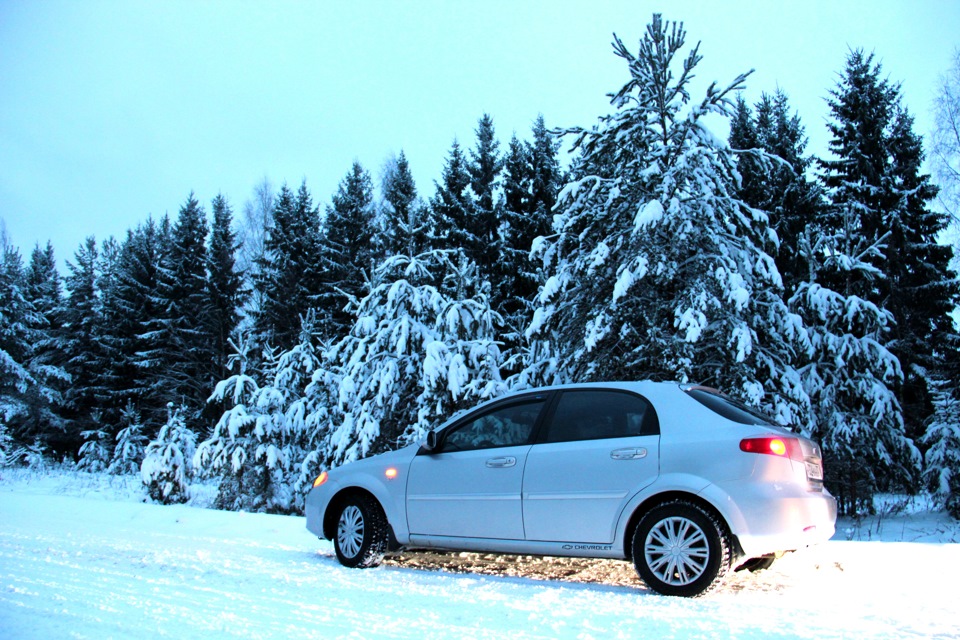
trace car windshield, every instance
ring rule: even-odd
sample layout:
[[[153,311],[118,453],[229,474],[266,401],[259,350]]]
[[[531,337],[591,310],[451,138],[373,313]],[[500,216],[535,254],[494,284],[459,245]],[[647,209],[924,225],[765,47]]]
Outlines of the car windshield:
[[[709,409],[727,419],[741,424],[771,426],[777,426],[773,419],[759,411],[727,396],[702,388],[687,389],[688,394]]]

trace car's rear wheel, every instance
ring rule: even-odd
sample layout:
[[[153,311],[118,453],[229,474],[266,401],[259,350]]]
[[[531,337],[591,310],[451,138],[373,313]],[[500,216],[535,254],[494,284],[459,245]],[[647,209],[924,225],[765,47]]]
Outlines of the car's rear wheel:
[[[724,526],[716,516],[692,502],[678,500],[660,505],[652,509],[641,518],[634,535],[632,547],[634,564],[639,575],[650,588],[662,594],[689,597],[700,596],[718,586],[729,570],[732,562],[731,542]]]
[[[373,498],[363,495],[356,495],[348,498],[341,503],[334,540],[334,547],[338,560],[342,565],[353,568],[368,568],[377,566],[381,563],[386,552],[388,543],[388,533],[386,517],[379,503]]]

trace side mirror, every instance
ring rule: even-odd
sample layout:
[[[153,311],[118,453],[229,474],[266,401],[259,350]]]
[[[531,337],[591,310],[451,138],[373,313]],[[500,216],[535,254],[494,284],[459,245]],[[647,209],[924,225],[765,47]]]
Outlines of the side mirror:
[[[432,430],[427,433],[425,444],[424,442],[423,447],[427,452],[432,452],[436,450],[439,444],[439,438],[437,432]]]

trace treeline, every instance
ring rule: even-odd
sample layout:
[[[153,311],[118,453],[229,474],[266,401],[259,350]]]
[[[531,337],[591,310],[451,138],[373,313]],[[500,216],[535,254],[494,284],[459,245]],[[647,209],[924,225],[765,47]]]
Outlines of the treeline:
[[[693,100],[688,82],[701,57],[685,47],[683,27],[654,17],[635,51],[616,38],[613,51],[627,63],[630,79],[611,97],[614,110],[593,127],[551,132],[539,116],[526,141],[515,137],[501,150],[490,115],[482,116],[469,149],[454,141],[429,199],[419,194],[403,152],[385,166],[378,184],[359,162],[349,169],[329,203],[317,206],[308,187],[259,185],[240,222],[222,195],[210,204],[212,219],[191,194],[174,219],[147,220],[121,241],[88,239],[76,252],[61,283],[51,246],[35,248],[27,264],[7,241],[0,273],[0,448],[9,461],[29,451],[79,458],[84,468],[141,473],[156,500],[180,500],[193,473],[220,477],[220,507],[298,512],[307,486],[319,470],[410,443],[455,411],[512,389],[573,381],[639,379],[691,381],[719,387],[817,439],[825,450],[828,484],[847,513],[869,508],[874,492],[931,489],[957,514],[960,489],[959,341],[949,315],[959,295],[949,247],[936,242],[947,220],[930,206],[938,190],[921,171],[924,149],[898,91],[868,54],[852,51],[827,103],[831,158],[809,156],[803,126],[780,90],[751,106],[737,96],[746,75]],[[702,120],[719,113],[730,121],[729,141],[719,141]],[[564,170],[557,159],[561,134],[572,141],[572,163]]]

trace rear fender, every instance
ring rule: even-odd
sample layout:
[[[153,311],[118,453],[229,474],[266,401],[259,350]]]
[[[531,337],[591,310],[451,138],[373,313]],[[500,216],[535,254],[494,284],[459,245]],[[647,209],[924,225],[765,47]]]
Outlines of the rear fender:
[[[718,513],[734,536],[744,529],[744,517],[728,494],[720,488],[704,478],[693,474],[673,473],[660,476],[653,484],[646,487],[633,496],[627,503],[620,516],[617,529],[617,537],[614,544],[625,550],[625,555],[629,555],[633,530],[642,515],[655,505],[667,499],[673,499],[687,495],[693,501],[706,504]]]

